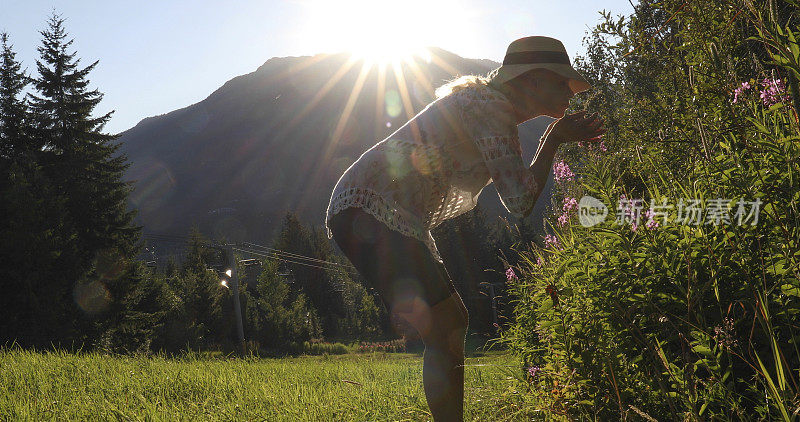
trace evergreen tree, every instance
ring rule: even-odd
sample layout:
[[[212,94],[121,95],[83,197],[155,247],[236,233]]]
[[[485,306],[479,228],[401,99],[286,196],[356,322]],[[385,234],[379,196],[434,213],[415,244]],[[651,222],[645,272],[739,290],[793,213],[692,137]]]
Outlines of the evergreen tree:
[[[41,32],[43,39],[37,66],[39,75],[33,82],[39,95],[31,95],[31,107],[35,117],[36,135],[42,140],[44,148],[42,160],[46,172],[66,195],[69,222],[77,234],[75,264],[75,275],[85,270],[97,250],[114,246],[128,256],[136,256],[140,227],[130,226],[135,213],[126,211],[127,197],[132,188],[130,184],[121,180],[128,165],[124,155],[114,156],[120,146],[111,142],[118,136],[101,132],[113,112],[94,118],[91,113],[104,96],[96,89],[89,90],[88,74],[97,66],[97,61],[80,70],[76,52],[67,52],[73,40],[68,41],[63,19],[54,14],[48,21],[48,28]]]
[[[321,331],[316,313],[309,305],[304,294],[300,293],[292,297],[287,281],[279,273],[279,266],[277,261],[267,260],[259,277],[256,290],[248,302],[246,312],[251,339],[256,341],[264,350],[287,350],[291,343],[299,343],[320,335]]]
[[[20,63],[16,61],[16,54],[9,43],[8,33],[0,33],[0,78],[0,158],[15,161],[20,155],[24,155],[32,145],[26,126],[27,104],[22,94],[29,81],[28,77],[22,72]]]
[[[220,257],[219,252],[206,246],[206,240],[194,227],[187,246],[186,259],[183,263],[179,276],[172,278],[169,283],[177,300],[171,320],[166,330],[175,338],[165,340],[173,349],[188,346],[192,348],[208,347],[216,345],[231,345],[235,339],[233,327],[235,322],[232,310],[232,298],[229,290],[220,285],[220,276],[209,270],[209,264]]]
[[[476,332],[484,332],[491,331],[491,312],[485,284],[503,280],[499,276],[502,269],[499,253],[490,242],[489,229],[486,222],[486,215],[480,207],[445,222],[433,232],[450,276],[469,312],[470,330]]]
[[[58,232],[62,224],[60,210],[63,206],[63,202],[37,162],[38,144],[32,136],[27,101],[21,96],[30,79],[21,71],[21,64],[17,62],[7,34],[3,33],[0,37],[2,48],[0,52],[0,198],[0,215],[5,216],[0,222],[0,255],[3,259],[0,269],[0,287],[4,293],[0,297],[0,342],[16,341],[20,344],[47,344],[52,337],[52,327],[48,320],[59,321],[64,314],[64,299],[53,300],[52,292],[46,285],[58,271],[55,263],[61,243]],[[43,310],[50,312],[51,317],[40,314]]]
[[[316,265],[312,266],[310,262],[301,260],[293,260],[294,262],[285,262],[281,265],[291,273],[295,286],[295,292],[303,292],[314,307],[319,313],[323,328],[323,333],[327,336],[334,336],[336,332],[336,323],[339,313],[339,292],[335,289],[326,269]],[[296,215],[288,212],[285,217],[282,229],[275,243],[275,249],[311,258],[326,260],[326,255],[319,255],[324,252],[323,246],[313,241],[311,232],[301,223]]]
[[[135,212],[126,211],[130,185],[121,180],[127,165],[125,156],[114,156],[119,146],[111,143],[117,137],[101,132],[111,113],[92,118],[93,111],[103,96],[98,90],[89,90],[87,76],[98,62],[79,70],[76,53],[70,53],[63,19],[55,15],[49,19],[47,29],[41,32],[43,39],[37,64],[38,76],[32,81],[37,93],[29,97],[30,119],[25,119],[25,101],[16,98],[25,85],[5,36],[3,44],[1,90],[3,156],[13,151],[19,165],[4,170],[3,201],[7,217],[2,230],[4,263],[2,268],[4,288],[2,316],[5,328],[0,334],[2,340],[15,340],[24,345],[81,344],[97,334],[98,319],[115,317],[109,311],[120,308],[114,305],[95,307],[95,300],[81,301],[87,298],[103,298],[109,291],[109,300],[120,301],[136,286],[136,277],[126,271],[129,259],[137,255],[140,228],[131,224]],[[104,258],[115,257],[115,263]]]

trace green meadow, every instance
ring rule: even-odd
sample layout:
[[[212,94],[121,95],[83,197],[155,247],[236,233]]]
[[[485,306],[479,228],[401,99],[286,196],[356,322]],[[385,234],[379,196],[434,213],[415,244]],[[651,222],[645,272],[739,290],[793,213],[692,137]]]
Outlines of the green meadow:
[[[422,384],[422,357],[414,354],[356,354],[265,359],[259,358],[236,358],[191,354],[179,358],[112,356],[93,353],[73,354],[62,352],[45,353],[6,349],[0,352],[0,420],[143,420],[366,421],[430,421]],[[465,420],[496,421],[522,419],[517,391],[518,361],[508,354],[490,353],[485,356],[466,358]]]

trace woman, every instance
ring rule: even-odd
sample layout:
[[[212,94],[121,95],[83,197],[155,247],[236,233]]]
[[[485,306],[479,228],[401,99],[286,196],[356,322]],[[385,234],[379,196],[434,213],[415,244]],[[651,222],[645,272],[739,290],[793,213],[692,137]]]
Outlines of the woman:
[[[326,218],[329,233],[365,279],[372,284],[391,313],[404,319],[418,331],[425,345],[423,379],[426,398],[435,421],[463,420],[464,343],[468,319],[467,311],[440,258],[430,231],[440,223],[472,209],[482,189],[493,181],[505,208],[523,218],[530,213],[550,170],[554,154],[562,142],[597,140],[605,131],[600,120],[582,112],[564,116],[572,95],[591,87],[571,66],[563,43],[553,38],[537,36],[519,39],[510,44],[502,66],[485,77],[464,77],[437,90],[437,99],[391,135],[368,150],[343,174],[333,191]],[[539,115],[545,115],[559,119],[547,128],[532,164],[528,168],[522,161],[517,125]]]

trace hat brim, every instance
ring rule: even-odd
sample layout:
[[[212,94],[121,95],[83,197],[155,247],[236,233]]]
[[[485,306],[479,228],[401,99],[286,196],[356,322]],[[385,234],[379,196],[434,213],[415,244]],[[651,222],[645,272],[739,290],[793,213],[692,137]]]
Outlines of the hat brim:
[[[541,63],[539,64],[525,64],[503,65],[499,68],[495,80],[498,83],[505,83],[529,71],[540,68],[550,70],[568,79],[570,88],[574,94],[584,91],[589,90],[591,86],[580,73],[579,73],[571,66],[567,64],[547,63]]]

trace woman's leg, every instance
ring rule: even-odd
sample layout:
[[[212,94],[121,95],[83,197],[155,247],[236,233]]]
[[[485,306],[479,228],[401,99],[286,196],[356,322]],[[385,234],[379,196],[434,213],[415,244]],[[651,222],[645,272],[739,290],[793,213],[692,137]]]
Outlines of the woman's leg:
[[[427,401],[435,422],[463,420],[464,344],[468,320],[467,310],[455,289],[444,266],[434,259],[424,243],[402,235],[390,229],[359,209],[348,209],[335,216],[330,225],[336,242],[365,279],[375,286],[389,311],[408,321],[419,333],[425,345],[423,361],[423,382]]]
[[[405,313],[398,313],[418,330],[425,345],[423,364],[423,383],[427,401],[433,417],[434,421],[463,421],[464,365],[464,345],[468,319],[466,309],[458,293],[453,293],[450,297],[430,307],[422,306]]]

